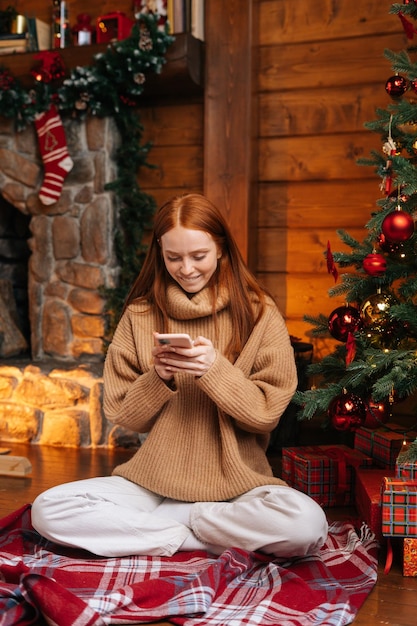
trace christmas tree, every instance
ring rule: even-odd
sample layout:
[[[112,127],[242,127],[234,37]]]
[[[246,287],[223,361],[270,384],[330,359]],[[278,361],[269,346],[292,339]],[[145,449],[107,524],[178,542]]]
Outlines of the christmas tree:
[[[416,413],[417,399],[417,236],[414,222],[417,205],[417,60],[417,47],[411,45],[398,53],[388,50],[384,53],[392,66],[392,75],[386,81],[385,90],[390,97],[387,109],[377,109],[375,120],[364,125],[381,136],[381,150],[372,152],[369,158],[360,160],[359,165],[373,166],[381,181],[381,198],[376,200],[376,207],[366,225],[367,234],[363,241],[355,240],[345,230],[336,231],[349,252],[332,252],[329,245],[325,252],[328,270],[333,275],[335,284],[329,291],[329,297],[343,295],[346,304],[335,308],[329,315],[306,316],[305,321],[311,323],[313,336],[331,335],[337,341],[334,350],[320,361],[309,366],[308,373],[320,381],[315,388],[297,392],[293,400],[299,407],[298,419],[310,419],[314,416],[324,416],[324,423],[342,431],[350,431],[362,425],[375,428],[388,421],[394,404],[408,398],[412,401],[412,413]],[[407,0],[402,4],[394,3],[389,11],[400,19],[409,42],[417,32],[417,0]],[[417,439],[414,446],[417,456]]]

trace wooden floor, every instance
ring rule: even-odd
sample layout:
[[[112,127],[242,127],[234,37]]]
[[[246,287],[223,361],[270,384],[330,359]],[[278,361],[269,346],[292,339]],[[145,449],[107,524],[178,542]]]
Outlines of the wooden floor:
[[[15,478],[0,476],[0,518],[26,504],[31,503],[37,494],[52,486],[73,480],[101,475],[108,475],[116,464],[124,461],[132,455],[133,451],[121,449],[116,450],[108,449],[81,449],[81,450],[2,443],[0,441],[0,447],[9,448],[12,455],[28,457],[32,465],[32,474],[24,478]],[[355,626],[417,626],[417,578],[402,577],[400,549],[395,551],[393,567],[388,575],[383,574],[384,558],[384,549],[381,549],[378,582],[363,606],[354,622]],[[327,514],[331,520],[352,518],[352,511],[347,509],[330,509]],[[277,457],[271,457],[271,463],[273,468]],[[159,622],[160,626],[169,626],[167,622]]]

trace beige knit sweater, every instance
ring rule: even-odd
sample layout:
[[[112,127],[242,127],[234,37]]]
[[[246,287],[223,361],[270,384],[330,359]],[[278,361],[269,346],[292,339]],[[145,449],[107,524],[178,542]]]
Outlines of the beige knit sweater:
[[[233,330],[229,313],[227,293],[219,296],[217,304],[217,339],[211,312],[211,305],[206,288],[190,299],[175,283],[167,291],[170,332],[188,332],[193,339],[200,335],[212,340],[217,352],[216,360],[208,372],[199,378],[183,374],[175,375],[176,387],[175,392],[160,379],[152,364],[153,331],[162,331],[155,327],[154,317],[143,304],[131,303],[121,320],[107,354],[104,371],[104,410],[108,419],[140,433],[149,433],[145,441],[129,461],[115,468],[113,473],[124,477],[162,496],[184,501],[218,501],[230,499],[257,486],[284,483],[274,477],[265,454],[270,432],[276,425],[295,391],[297,379],[293,352],[285,324],[274,303],[268,300],[266,310],[234,364],[222,355]]]

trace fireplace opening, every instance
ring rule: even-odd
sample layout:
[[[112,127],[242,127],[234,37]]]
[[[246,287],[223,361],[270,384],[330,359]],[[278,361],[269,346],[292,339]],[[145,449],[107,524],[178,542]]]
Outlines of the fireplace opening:
[[[1,315],[2,325],[0,332],[0,352],[2,356],[8,356],[9,350],[12,357],[16,355],[23,356],[30,354],[30,331],[28,289],[28,264],[30,253],[28,240],[31,235],[29,226],[31,217],[24,214],[8,202],[0,194],[0,292],[1,300],[0,305],[4,308]],[[13,326],[14,333],[23,335],[18,340],[14,342],[15,348],[10,347],[9,337],[5,338],[5,333],[11,331]]]

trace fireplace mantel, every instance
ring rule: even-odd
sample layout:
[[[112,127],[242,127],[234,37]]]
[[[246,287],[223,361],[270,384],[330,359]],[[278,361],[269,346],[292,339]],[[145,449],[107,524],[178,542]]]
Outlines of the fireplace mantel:
[[[167,96],[180,93],[184,95],[197,95],[202,93],[204,81],[204,43],[187,33],[175,34],[175,42],[168,48],[166,56],[166,63],[160,75],[153,75],[148,77],[143,97]],[[33,86],[33,78],[30,73],[36,62],[33,53],[20,53],[1,56],[3,66],[7,67],[16,79],[26,88]],[[107,44],[96,44],[88,46],[73,46],[59,50],[61,56],[68,71],[78,66],[86,66],[92,64],[96,54],[103,52],[107,49]]]

